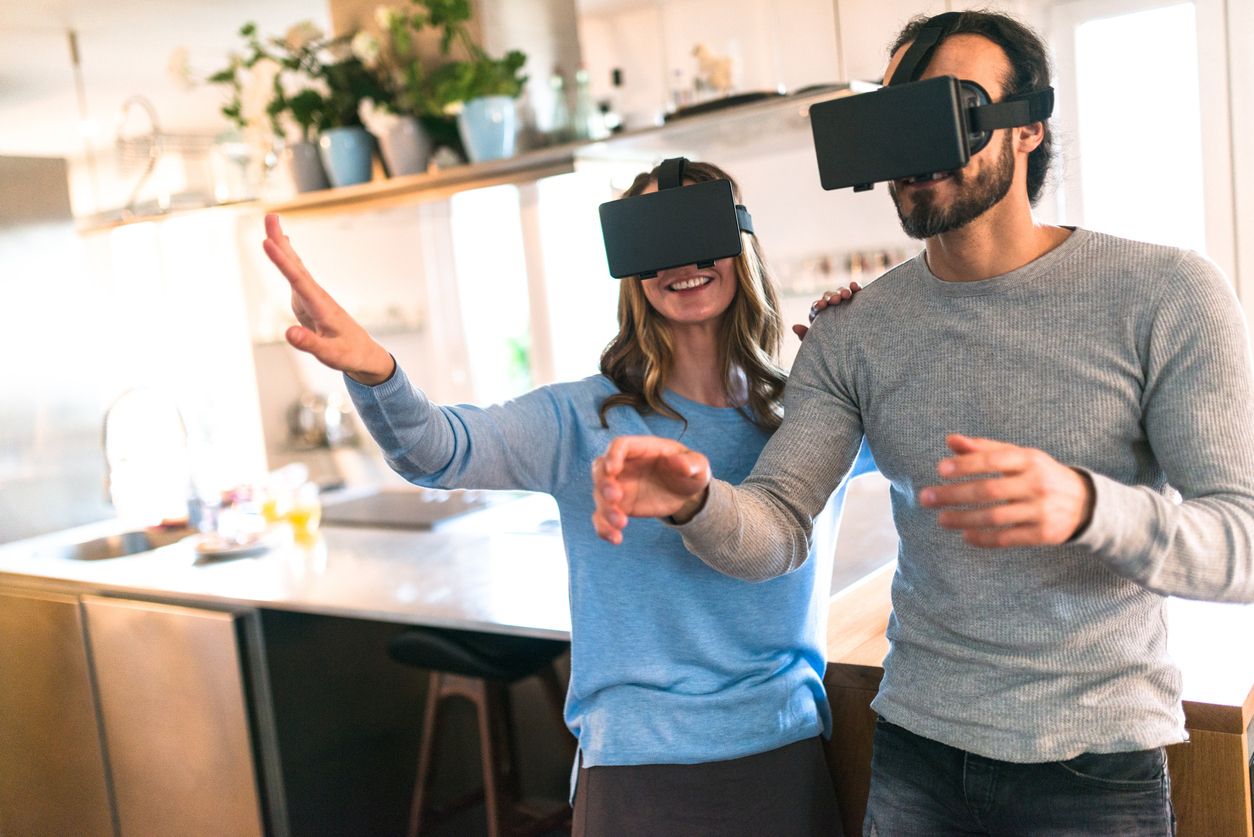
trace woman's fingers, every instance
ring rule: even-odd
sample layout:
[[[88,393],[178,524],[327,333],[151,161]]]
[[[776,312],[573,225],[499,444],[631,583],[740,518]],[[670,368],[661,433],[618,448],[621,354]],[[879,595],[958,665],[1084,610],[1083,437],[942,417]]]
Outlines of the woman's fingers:
[[[299,325],[295,325],[288,328],[285,333],[286,339],[293,347],[310,354],[325,365],[344,372],[344,364],[335,344],[332,340],[319,335],[312,329]]]
[[[263,243],[264,252],[290,283],[294,293],[300,296],[309,315],[317,319],[339,310],[339,306],[334,300],[313,278],[291,245],[290,240],[282,231],[278,216],[272,213],[267,215],[265,221],[267,237]]]

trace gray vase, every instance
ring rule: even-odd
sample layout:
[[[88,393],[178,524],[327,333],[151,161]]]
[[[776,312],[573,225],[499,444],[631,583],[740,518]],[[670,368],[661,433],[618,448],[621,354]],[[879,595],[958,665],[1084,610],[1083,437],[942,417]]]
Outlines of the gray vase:
[[[430,137],[417,118],[412,116],[399,117],[395,125],[389,130],[379,135],[380,150],[387,167],[390,176],[395,176],[425,173],[434,147]]]
[[[286,144],[282,155],[296,192],[301,193],[329,188],[329,182],[321,161],[318,146],[311,142],[299,141]]]

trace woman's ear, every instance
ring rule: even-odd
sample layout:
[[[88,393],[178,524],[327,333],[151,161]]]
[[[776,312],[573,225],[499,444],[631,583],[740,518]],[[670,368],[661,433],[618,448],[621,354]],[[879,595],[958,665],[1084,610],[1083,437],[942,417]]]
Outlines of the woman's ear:
[[[1017,152],[1029,154],[1042,144],[1045,136],[1044,122],[1035,122],[1028,125],[1010,129],[1015,132],[1014,139]]]

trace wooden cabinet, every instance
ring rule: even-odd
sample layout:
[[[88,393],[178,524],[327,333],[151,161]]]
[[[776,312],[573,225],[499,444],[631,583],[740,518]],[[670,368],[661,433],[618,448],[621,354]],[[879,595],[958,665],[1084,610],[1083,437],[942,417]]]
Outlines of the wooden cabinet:
[[[0,835],[77,835],[84,837],[115,834],[103,741],[97,720],[91,670],[84,639],[84,626],[78,598],[48,593],[0,591]]]
[[[1254,608],[1170,600],[1168,609],[1172,633],[1171,651],[1184,676],[1184,712],[1190,741],[1167,748],[1179,837],[1248,837],[1252,834],[1248,731],[1254,716],[1254,660],[1248,650],[1254,637]],[[891,607],[889,593],[895,562],[875,572],[832,599],[829,623],[829,662],[824,683],[832,706],[834,733],[826,749],[845,830],[850,835],[860,834],[870,780],[870,763],[875,714],[869,709],[883,673],[881,665],[889,647],[884,634]]]
[[[177,606],[140,601],[87,596],[82,599],[96,674],[101,723],[108,745],[117,820],[123,835],[168,834],[217,834],[241,837],[286,832],[281,793],[274,750],[267,738],[268,688],[259,679],[260,666],[248,667],[246,645],[255,613]]]
[[[0,835],[137,835],[160,834],[283,835],[288,831],[256,611],[182,607],[128,599],[0,590]]]

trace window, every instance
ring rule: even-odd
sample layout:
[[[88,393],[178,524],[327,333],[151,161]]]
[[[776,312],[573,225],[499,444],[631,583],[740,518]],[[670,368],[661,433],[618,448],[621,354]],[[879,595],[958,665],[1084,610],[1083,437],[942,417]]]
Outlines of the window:
[[[531,341],[529,293],[517,188],[513,184],[459,192],[451,197],[453,250],[462,315],[476,402],[485,404],[507,400],[528,391],[532,385],[530,353]],[[484,247],[485,240],[493,242],[491,247]]]
[[[1057,123],[1064,158],[1059,194],[1061,221],[1131,238],[1193,248],[1210,256],[1232,277],[1235,257],[1223,30],[1221,3],[1215,0],[1084,0],[1054,6],[1052,42],[1056,51],[1058,100]]]

